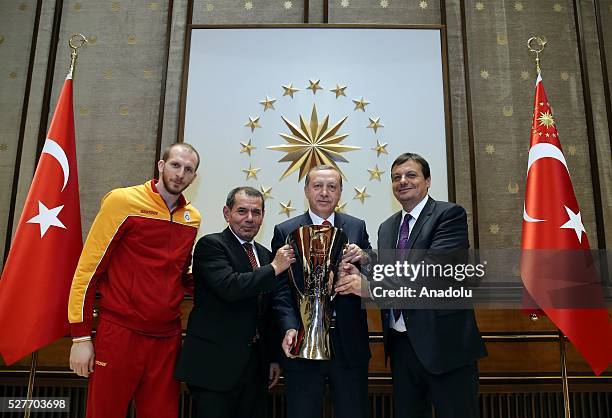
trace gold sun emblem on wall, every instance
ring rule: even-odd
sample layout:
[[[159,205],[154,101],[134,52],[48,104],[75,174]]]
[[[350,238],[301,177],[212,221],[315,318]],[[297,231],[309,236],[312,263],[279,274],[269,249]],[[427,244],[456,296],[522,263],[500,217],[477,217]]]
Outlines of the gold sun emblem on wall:
[[[286,177],[299,169],[299,176],[298,181],[300,181],[312,167],[323,164],[333,166],[346,178],[336,163],[341,162],[349,162],[340,154],[350,151],[359,150],[359,147],[341,144],[343,140],[347,138],[350,134],[337,134],[343,123],[347,120],[346,116],[329,128],[329,116],[325,117],[322,123],[319,124],[316,105],[313,105],[310,121],[307,123],[301,115],[299,126],[283,117],[282,118],[292,134],[280,133],[280,136],[288,143],[280,145],[267,147],[270,149],[287,153],[279,162],[292,162],[280,178]]]

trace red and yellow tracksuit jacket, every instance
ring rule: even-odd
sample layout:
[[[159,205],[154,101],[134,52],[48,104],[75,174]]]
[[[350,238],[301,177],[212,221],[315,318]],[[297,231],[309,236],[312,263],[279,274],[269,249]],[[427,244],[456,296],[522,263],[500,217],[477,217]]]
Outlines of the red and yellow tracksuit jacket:
[[[100,295],[98,305],[99,317],[142,334],[161,337],[175,335],[181,332],[180,315],[180,304],[184,296],[184,280],[191,261],[191,253],[200,222],[200,213],[181,196],[174,211],[170,212],[152,180],[142,185],[112,190],[103,198],[101,208],[94,221],[84,246],[72,283],[69,300],[68,313],[73,337],[90,335],[92,329],[93,305],[97,288]]]

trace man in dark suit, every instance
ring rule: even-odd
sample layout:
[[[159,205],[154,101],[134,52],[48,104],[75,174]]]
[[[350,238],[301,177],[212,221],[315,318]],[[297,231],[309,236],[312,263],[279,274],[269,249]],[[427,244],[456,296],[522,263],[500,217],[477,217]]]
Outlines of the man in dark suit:
[[[325,379],[329,379],[336,418],[359,418],[368,416],[369,407],[367,387],[368,362],[370,357],[366,311],[362,309],[359,294],[362,284],[360,277],[348,282],[340,289],[332,304],[334,326],[330,331],[332,359],[322,361],[291,358],[290,350],[296,342],[297,331],[300,325],[299,312],[291,293],[290,283],[285,272],[275,303],[284,336],[282,347],[287,357],[282,360],[286,388],[288,415],[294,418],[312,418],[321,416],[325,384]],[[362,249],[371,249],[364,221],[348,215],[334,212],[340,198],[342,189],[342,177],[334,167],[321,165],[312,168],[306,176],[304,190],[310,209],[305,213],[275,226],[272,245],[273,253],[282,247],[288,234],[303,225],[330,225],[343,230],[350,243],[343,256],[343,262],[359,264],[367,257]]]
[[[223,210],[224,216],[229,225],[223,232],[204,236],[196,245],[193,258],[194,294],[194,306],[189,318],[186,336],[176,369],[176,377],[187,383],[195,405],[197,418],[248,418],[265,416],[266,389],[276,384],[280,375],[280,369],[274,355],[281,341],[277,328],[267,320],[270,310],[268,296],[277,287],[277,276],[283,272],[295,261],[293,250],[288,246],[283,246],[277,251],[273,261],[269,250],[254,241],[262,223],[264,214],[264,202],[262,194],[256,189],[249,187],[239,187],[230,192]]]
[[[382,311],[382,321],[386,354],[390,357],[394,389],[395,416],[401,418],[423,418],[432,416],[432,403],[437,418],[477,418],[479,414],[477,360],[487,354],[476,323],[473,309],[393,309]],[[393,249],[406,249],[407,261],[413,264],[426,261],[424,251],[410,251],[415,250],[437,250],[445,251],[464,250],[469,247],[466,211],[462,207],[452,203],[435,201],[427,195],[431,182],[429,163],[418,154],[406,153],[397,157],[391,168],[392,192],[403,210],[393,215],[381,224],[378,231],[379,263],[385,263],[385,257],[390,258]]]

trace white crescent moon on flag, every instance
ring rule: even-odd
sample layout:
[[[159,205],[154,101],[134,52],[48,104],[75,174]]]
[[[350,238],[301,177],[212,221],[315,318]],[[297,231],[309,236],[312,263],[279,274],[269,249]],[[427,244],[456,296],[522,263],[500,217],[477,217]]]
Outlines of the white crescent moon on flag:
[[[545,158],[552,158],[557,160],[561,162],[564,166],[569,176],[569,172],[565,158],[563,154],[560,149],[556,146],[548,143],[539,143],[530,148],[529,152],[528,165],[528,174],[531,167],[534,163],[540,159]],[[523,218],[525,222],[542,222],[546,220],[533,218],[527,213],[524,206]]]
[[[69,179],[69,165],[67,157],[64,151],[61,146],[51,139],[47,138],[44,145],[41,155],[45,153],[50,155],[56,159],[62,168],[64,181],[62,189],[62,192],[66,186]]]

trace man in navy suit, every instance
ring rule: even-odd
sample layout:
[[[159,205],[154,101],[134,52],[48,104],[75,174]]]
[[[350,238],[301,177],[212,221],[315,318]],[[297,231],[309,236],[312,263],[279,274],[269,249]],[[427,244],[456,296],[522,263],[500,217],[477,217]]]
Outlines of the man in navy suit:
[[[332,354],[331,360],[311,360],[292,358],[290,351],[296,341],[297,331],[300,325],[299,312],[291,293],[290,283],[285,272],[281,281],[281,288],[275,302],[284,336],[282,347],[287,357],[283,359],[288,415],[294,418],[313,418],[321,416],[325,384],[325,379],[329,379],[336,418],[360,418],[369,416],[369,407],[367,386],[368,364],[370,356],[366,311],[361,308],[360,294],[363,280],[355,274],[346,280],[342,288],[337,288],[338,295],[334,299],[332,307],[335,325],[330,331]],[[363,250],[371,248],[364,221],[348,215],[334,212],[342,193],[342,177],[335,167],[322,165],[314,167],[309,171],[305,179],[304,193],[309,203],[309,210],[276,226],[271,246],[273,253],[284,245],[287,235],[299,227],[306,225],[330,225],[343,230],[350,243],[343,256],[343,262],[360,265],[367,257]]]
[[[275,385],[280,375],[280,369],[277,362],[280,340],[275,321],[271,321],[269,296],[276,288],[279,275],[295,261],[293,250],[288,246],[281,247],[273,258],[267,249],[254,241],[262,223],[264,214],[264,202],[262,194],[252,187],[237,187],[229,193],[223,211],[228,227],[223,232],[206,235],[199,240],[195,248],[193,260],[194,290],[194,306],[189,317],[187,332],[176,370],[176,377],[187,383],[194,402],[197,418],[265,418],[266,389]]]
[[[475,418],[479,417],[477,360],[487,354],[476,323],[473,309],[394,309],[382,311],[382,322],[386,355],[390,356],[394,390],[395,416],[399,418],[430,418],[434,407],[436,418]],[[428,196],[431,178],[429,165],[425,159],[417,154],[405,153],[396,158],[391,167],[391,176],[393,193],[403,210],[393,215],[381,224],[378,231],[379,263],[394,263],[394,249],[405,249],[408,262],[414,264],[424,261],[426,251],[410,251],[415,250],[457,251],[469,248],[467,219],[466,212],[462,207],[452,203],[436,201]]]

